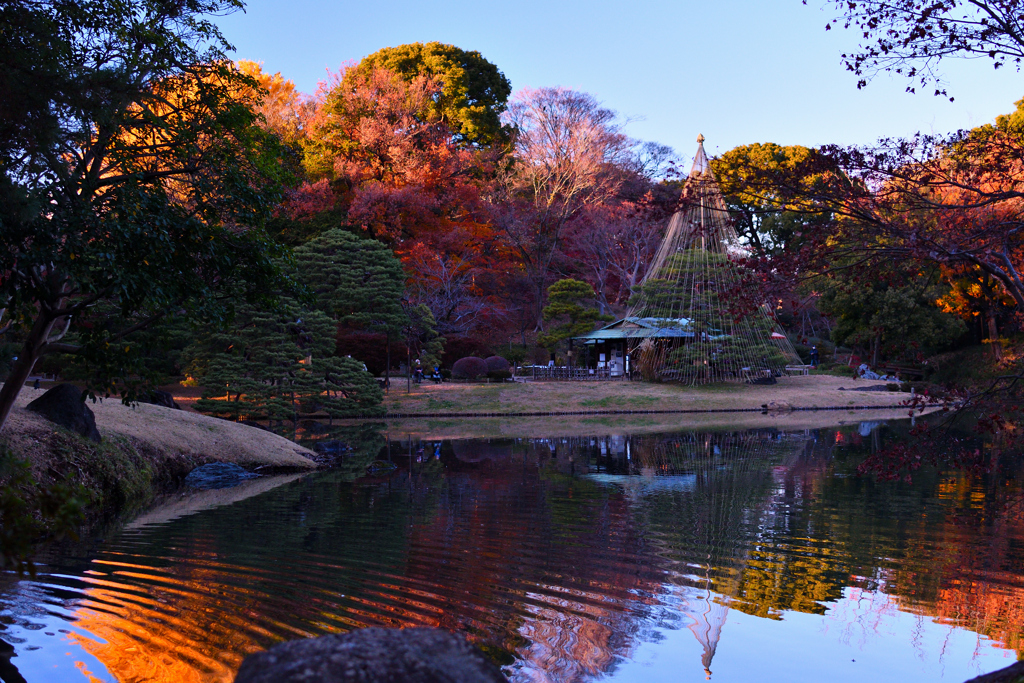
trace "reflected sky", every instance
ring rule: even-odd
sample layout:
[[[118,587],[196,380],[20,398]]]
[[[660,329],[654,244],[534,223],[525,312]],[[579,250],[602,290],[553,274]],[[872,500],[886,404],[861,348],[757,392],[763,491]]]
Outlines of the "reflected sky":
[[[366,626],[436,626],[463,633],[499,662],[513,681],[693,681],[789,680],[957,681],[1006,666],[1016,660],[1024,630],[1024,526],[1021,473],[1005,467],[990,475],[922,470],[912,482],[880,483],[855,473],[866,454],[901,436],[903,427],[874,424],[827,431],[680,433],[637,436],[438,442],[405,441],[363,433],[344,467],[184,505],[178,499],[109,537],[63,548],[47,558],[38,579],[0,584],[0,638],[14,646],[17,674],[0,667],[0,680],[12,681],[230,681],[244,656],[283,640],[339,632]],[[391,459],[399,468],[389,475],[361,476],[375,458]]]

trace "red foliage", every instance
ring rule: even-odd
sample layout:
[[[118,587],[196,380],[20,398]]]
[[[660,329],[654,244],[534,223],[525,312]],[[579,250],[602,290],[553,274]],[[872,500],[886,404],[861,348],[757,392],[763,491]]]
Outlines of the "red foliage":
[[[314,183],[305,182],[301,185],[287,193],[281,210],[292,220],[301,220],[310,218],[320,213],[331,210],[334,206],[335,198],[327,179],[323,179]]]

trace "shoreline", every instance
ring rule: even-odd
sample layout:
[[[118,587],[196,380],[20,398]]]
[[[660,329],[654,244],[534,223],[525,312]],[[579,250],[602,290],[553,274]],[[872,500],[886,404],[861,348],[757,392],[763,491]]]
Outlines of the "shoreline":
[[[262,474],[312,471],[320,467],[312,458],[312,451],[268,431],[187,411],[146,404],[128,407],[115,398],[86,403],[94,415],[103,442],[96,443],[69,431],[26,409],[26,405],[43,394],[45,390],[25,387],[19,395],[0,437],[0,445],[16,458],[27,462],[36,487],[47,489],[64,482],[83,487],[86,499],[81,500],[85,527],[113,518],[128,516],[145,508],[159,494],[176,489],[187,474],[196,467],[211,463],[231,463]]]
[[[382,419],[479,417],[680,414],[698,414],[724,412],[863,410],[883,408],[905,408],[911,394],[886,390],[888,382],[827,375],[780,377],[775,385],[722,384],[695,386],[619,381],[595,382],[570,382],[536,381],[496,383],[425,383],[411,386],[393,386],[383,402],[387,413]]]
[[[387,413],[383,416],[361,416],[352,419],[362,420],[433,419],[488,418],[582,416],[661,415],[692,415],[746,413],[777,414],[785,412],[832,412],[878,410],[886,409],[893,410],[908,409],[910,407],[896,404],[891,406],[867,405],[794,407],[790,406],[782,407],[767,405],[757,408],[685,409],[643,410],[569,411],[533,412],[442,413]],[[928,404],[926,411],[941,407],[941,404]]]

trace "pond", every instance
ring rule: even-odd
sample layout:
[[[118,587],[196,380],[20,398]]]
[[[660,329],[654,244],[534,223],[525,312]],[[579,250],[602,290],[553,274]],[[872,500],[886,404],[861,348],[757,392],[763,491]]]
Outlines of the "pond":
[[[342,436],[355,445],[338,468],[302,476],[268,477],[170,500],[123,528],[45,557],[36,580],[7,578],[0,588],[0,638],[14,646],[14,658],[0,657],[0,679],[6,681],[230,681],[244,656],[280,641],[377,625],[431,625],[463,633],[501,664],[512,681],[821,681],[961,681],[1012,664],[1024,648],[1024,470],[1007,465],[990,474],[921,469],[910,482],[880,482],[856,472],[866,453],[904,434],[904,424],[861,423],[839,428],[787,432],[770,429],[522,439],[424,441],[367,431]],[[375,457],[398,466],[364,473]]]

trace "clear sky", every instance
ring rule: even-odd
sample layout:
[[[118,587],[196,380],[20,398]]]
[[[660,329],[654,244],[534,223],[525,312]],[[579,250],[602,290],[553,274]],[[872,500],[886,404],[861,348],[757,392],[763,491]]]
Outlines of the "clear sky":
[[[948,62],[944,68],[953,102],[927,94],[905,94],[906,81],[881,76],[862,91],[840,62],[840,54],[855,47],[857,35],[845,30],[823,30],[835,10],[819,0],[699,0],[519,0],[515,2],[487,0],[377,0],[371,3],[322,0],[249,0],[247,10],[217,20],[227,38],[237,49],[233,57],[263,62],[265,71],[280,72],[305,92],[312,92],[326,73],[383,47],[436,40],[479,52],[508,76],[514,89],[560,85],[588,92],[632,121],[627,130],[632,136],[673,146],[685,158],[691,157],[698,132],[706,135],[708,152],[718,155],[738,145],[761,141],[812,146],[828,143],[861,144],[883,137],[909,135],[918,130],[939,133],[979,125],[1013,109],[1015,101],[1024,97],[1024,75],[1012,70],[995,71],[987,60]]]

